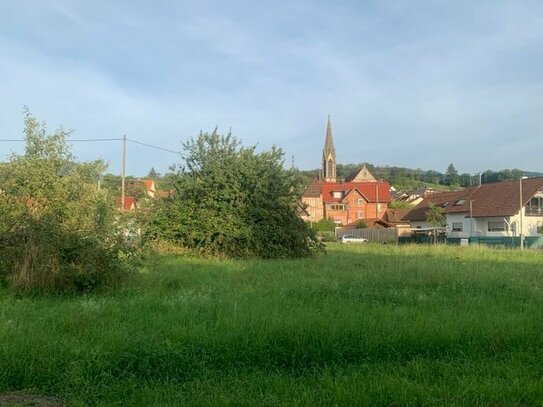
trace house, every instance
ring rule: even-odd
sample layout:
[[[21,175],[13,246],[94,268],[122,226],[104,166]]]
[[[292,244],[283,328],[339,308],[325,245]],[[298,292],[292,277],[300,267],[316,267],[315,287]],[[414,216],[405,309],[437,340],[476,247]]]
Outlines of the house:
[[[398,236],[409,236],[411,233],[411,227],[410,223],[406,220],[404,218],[409,212],[412,209],[406,208],[388,208],[385,214],[384,220],[386,220],[390,225],[398,230]]]
[[[120,197],[117,198],[117,206],[125,210],[132,211],[138,209],[141,201],[149,198],[162,197],[164,191],[157,191],[154,180],[148,179],[142,180],[131,180],[128,182],[127,189],[130,196],[125,196],[124,203],[124,209],[121,202],[122,198]],[[169,198],[169,192],[167,191]]]
[[[425,197],[423,201],[402,218],[410,222],[412,230],[431,228],[432,226],[426,220],[426,214],[431,205],[441,209],[446,218],[446,231],[448,237],[466,238],[472,236],[519,236],[521,232],[525,236],[536,236],[543,232],[543,177],[492,183],[471,187],[458,191],[432,194]]]
[[[400,202],[404,202],[409,204],[415,206],[421,203],[427,195],[443,192],[443,190],[439,190],[434,188],[428,187],[420,187],[414,190],[410,190],[403,192],[398,191],[394,193],[394,199]]]
[[[148,196],[152,198],[155,198],[157,190],[156,189],[154,180],[150,179],[143,179],[142,182],[145,188],[145,191]]]
[[[133,196],[125,196],[124,199],[124,208],[122,204],[122,199],[121,197],[117,198],[117,205],[118,207],[128,211],[132,211],[136,209],[137,207],[137,201],[135,197]]]
[[[376,180],[365,165],[351,174],[344,180],[337,179],[336,170],[337,165],[331,125],[329,116],[322,159],[322,168],[320,177],[313,180],[303,193],[301,199],[307,214],[300,214],[303,219],[312,222],[317,222],[322,219],[329,219],[342,226],[354,226],[361,220],[374,224],[373,220],[382,221],[384,217],[391,198],[390,189],[388,182]]]

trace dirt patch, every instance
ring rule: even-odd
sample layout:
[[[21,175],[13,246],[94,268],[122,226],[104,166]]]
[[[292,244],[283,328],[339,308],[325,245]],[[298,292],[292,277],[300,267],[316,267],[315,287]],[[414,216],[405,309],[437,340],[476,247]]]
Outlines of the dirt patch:
[[[54,397],[40,395],[22,391],[15,391],[13,392],[0,393],[0,407],[64,407],[65,405],[62,400]]]

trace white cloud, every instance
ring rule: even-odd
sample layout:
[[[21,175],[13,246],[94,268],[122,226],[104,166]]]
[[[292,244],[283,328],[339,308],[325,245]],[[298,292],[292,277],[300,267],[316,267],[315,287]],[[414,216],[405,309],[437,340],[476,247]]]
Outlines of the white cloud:
[[[0,11],[0,70],[3,83],[0,116],[1,131],[10,137],[21,132],[23,104],[53,127],[61,123],[74,130],[77,137],[114,137],[122,135],[176,149],[180,141],[217,125],[226,132],[229,127],[248,144],[259,144],[263,149],[278,143],[303,169],[319,166],[327,113],[332,114],[339,160],[443,169],[452,161],[460,171],[473,171],[488,167],[517,167],[543,171],[535,151],[541,150],[543,72],[537,69],[543,61],[539,51],[543,41],[543,2],[461,2],[449,4],[421,1],[406,8],[404,2],[342,3],[296,2],[258,7],[250,2],[235,5],[207,2],[160,2],[151,7],[145,3],[99,3],[52,1],[23,9],[15,1]],[[163,172],[176,157],[131,145],[129,151],[129,172],[144,174],[152,166]],[[78,156],[88,160],[100,155],[111,162],[113,172],[119,169],[119,145],[75,145]],[[20,13],[27,19],[28,28],[17,28],[7,21]],[[0,144],[0,157],[7,147]],[[528,152],[522,155],[519,145]]]

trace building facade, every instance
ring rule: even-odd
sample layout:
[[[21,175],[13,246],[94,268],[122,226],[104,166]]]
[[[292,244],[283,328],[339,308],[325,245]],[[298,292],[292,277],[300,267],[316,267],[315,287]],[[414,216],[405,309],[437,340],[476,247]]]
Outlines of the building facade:
[[[410,222],[413,231],[433,228],[426,220],[426,214],[431,206],[440,208],[445,218],[447,236],[455,238],[467,238],[471,236],[500,237],[511,236],[539,236],[543,234],[543,177],[536,178],[497,182],[468,188],[458,191],[433,194],[427,197],[415,208],[408,213],[404,218]]]
[[[302,218],[310,222],[317,222],[322,219],[330,219],[339,226],[354,226],[363,221],[368,225],[373,224],[375,220],[382,220],[385,216],[391,197],[389,183],[377,180],[364,165],[358,170],[344,179],[338,179],[337,174],[337,162],[330,118],[329,116],[327,126],[322,158],[322,166],[319,177],[310,184],[303,193],[301,199],[307,213]]]

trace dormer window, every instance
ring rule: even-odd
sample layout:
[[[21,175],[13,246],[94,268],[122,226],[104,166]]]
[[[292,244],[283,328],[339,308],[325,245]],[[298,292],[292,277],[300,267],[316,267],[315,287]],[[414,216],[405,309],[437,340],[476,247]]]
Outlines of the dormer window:
[[[333,195],[334,198],[343,198],[344,194],[344,192],[342,191],[333,191],[332,195]]]
[[[466,201],[465,199],[462,199],[458,200],[455,204],[455,206],[459,206],[463,205]]]
[[[449,207],[450,202],[448,201],[442,204],[443,209],[444,207],[445,209],[448,205]]]

